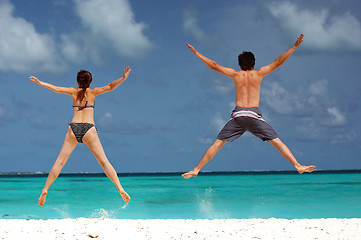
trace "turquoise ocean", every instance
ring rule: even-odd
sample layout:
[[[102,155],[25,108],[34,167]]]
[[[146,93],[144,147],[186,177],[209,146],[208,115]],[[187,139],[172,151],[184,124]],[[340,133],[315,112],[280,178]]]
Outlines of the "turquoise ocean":
[[[361,171],[319,171],[314,173],[300,175],[293,172],[261,172],[215,173],[201,173],[198,177],[185,180],[178,173],[130,174],[119,174],[120,182],[132,198],[128,205],[123,202],[112,182],[103,174],[62,174],[51,187],[44,208],[38,207],[37,201],[46,179],[46,175],[38,174],[0,174],[0,219],[58,219],[83,217],[88,218],[97,218],[102,217],[120,219],[184,219],[274,218],[361,218]]]

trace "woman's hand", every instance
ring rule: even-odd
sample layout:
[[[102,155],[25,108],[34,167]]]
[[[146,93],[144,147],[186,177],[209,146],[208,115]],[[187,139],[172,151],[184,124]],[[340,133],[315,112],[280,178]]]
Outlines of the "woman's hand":
[[[40,81],[35,77],[33,76],[28,77],[30,78],[30,81],[34,82],[40,85]]]

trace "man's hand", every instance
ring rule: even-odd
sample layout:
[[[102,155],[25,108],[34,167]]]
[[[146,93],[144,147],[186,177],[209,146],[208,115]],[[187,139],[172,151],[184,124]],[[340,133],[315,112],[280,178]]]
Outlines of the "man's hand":
[[[294,45],[295,48],[298,48],[302,42],[303,40],[304,35],[302,33],[298,38],[295,44]]]
[[[189,49],[190,49],[196,56],[198,52],[196,51],[194,47],[187,43],[186,43]]]
[[[124,68],[124,77],[127,78],[131,70],[129,66],[127,67],[126,68],[125,70]]]

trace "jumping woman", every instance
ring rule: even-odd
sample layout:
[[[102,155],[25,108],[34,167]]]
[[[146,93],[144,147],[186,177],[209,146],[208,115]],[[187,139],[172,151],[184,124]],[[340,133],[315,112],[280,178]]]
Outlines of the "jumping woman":
[[[77,82],[80,88],[64,87],[54,86],[54,85],[40,81],[36,77],[32,76],[30,77],[30,81],[34,82],[41,86],[51,90],[57,93],[67,94],[71,96],[73,101],[73,117],[67,131],[63,145],[57,158],[47,178],[45,185],[39,198],[38,203],[41,207],[45,203],[48,190],[51,185],[59,175],[72,152],[78,143],[85,143],[94,155],[100,165],[109,179],[115,184],[122,198],[126,203],[130,201],[130,196],[125,192],[120,183],[116,172],[110,163],[106,156],[94,125],[94,107],[95,97],[99,95],[116,89],[127,78],[131,70],[128,66],[124,71],[124,76],[116,80],[105,86],[92,89],[89,87],[92,81],[92,76],[90,72],[84,70],[80,70],[77,75]]]

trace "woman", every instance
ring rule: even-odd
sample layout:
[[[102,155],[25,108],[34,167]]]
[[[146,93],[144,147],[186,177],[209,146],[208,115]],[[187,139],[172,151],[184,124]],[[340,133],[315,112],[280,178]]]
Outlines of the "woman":
[[[94,125],[94,101],[96,96],[116,89],[127,78],[131,70],[128,66],[124,71],[124,76],[116,80],[105,86],[92,89],[89,88],[92,80],[92,76],[90,72],[84,70],[80,70],[77,75],[77,81],[80,88],[62,87],[54,86],[54,85],[40,81],[35,77],[31,75],[30,80],[38,84],[55,92],[70,95],[73,100],[73,118],[68,128],[63,145],[57,159],[54,164],[49,174],[44,187],[38,201],[39,206],[44,205],[49,188],[58,176],[78,142],[86,144],[94,155],[100,165],[109,179],[115,184],[123,200],[127,203],[130,199],[129,195],[125,192],[120,183],[116,172],[108,160],[105,154],[97,133],[97,130]]]

